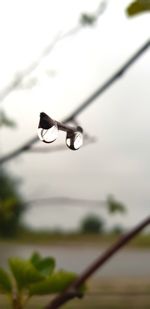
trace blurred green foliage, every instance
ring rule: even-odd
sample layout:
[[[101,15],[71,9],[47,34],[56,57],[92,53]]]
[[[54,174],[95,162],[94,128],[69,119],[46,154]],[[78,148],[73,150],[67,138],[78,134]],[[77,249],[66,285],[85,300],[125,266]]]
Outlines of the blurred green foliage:
[[[129,5],[126,10],[127,15],[130,17],[135,16],[135,15],[147,12],[150,12],[150,0],[137,0],[133,2],[129,4]]]
[[[83,13],[82,15],[81,13],[80,22],[82,25],[93,25],[97,20],[96,16],[93,14],[94,15],[90,14]]]
[[[89,233],[96,234],[100,234],[104,232],[104,222],[102,218],[94,214],[89,214],[81,221],[80,228],[80,232],[82,233],[86,233],[91,234]],[[126,211],[126,209],[125,205],[121,202],[115,199],[113,195],[108,195],[108,196],[105,203],[106,208],[109,214],[114,214],[119,213],[124,214]]]
[[[123,234],[124,232],[124,228],[120,225],[115,225],[111,230],[112,235],[118,235],[118,236]]]
[[[21,217],[22,214],[24,209],[22,199],[18,191],[18,181],[10,176],[4,169],[5,168],[0,167],[0,236],[5,237],[12,237],[16,234],[18,230]]]
[[[103,233],[104,229],[104,222],[101,218],[94,214],[90,214],[88,215],[82,220],[80,225],[80,229],[82,233],[89,233],[96,234],[100,233],[99,234]]]
[[[17,190],[18,184],[15,179],[14,179],[8,174],[4,168],[0,166],[0,236],[5,237],[11,237],[15,235],[16,234],[22,212],[23,211],[22,200]],[[15,127],[15,122],[7,117],[4,111],[2,109],[0,112],[0,128],[4,127]]]
[[[0,292],[8,295],[12,308],[17,309],[21,309],[25,307],[28,300],[34,295],[43,295],[56,294],[61,292],[65,290],[77,277],[76,273],[69,272],[62,270],[57,271],[55,268],[55,261],[53,257],[46,257],[42,258],[40,254],[35,252],[29,259],[22,259],[17,257],[9,259],[9,267],[12,273],[10,274],[0,267]],[[85,286],[82,286],[80,290],[82,294],[85,290]]]
[[[0,127],[6,126],[7,127],[15,127],[16,126],[15,122],[7,117],[4,111],[1,110],[0,113]]]
[[[122,213],[122,214],[126,212],[126,208],[124,204],[121,202],[115,199],[113,195],[108,195],[107,199],[106,200],[106,206],[108,210],[109,213],[111,214],[118,213]]]

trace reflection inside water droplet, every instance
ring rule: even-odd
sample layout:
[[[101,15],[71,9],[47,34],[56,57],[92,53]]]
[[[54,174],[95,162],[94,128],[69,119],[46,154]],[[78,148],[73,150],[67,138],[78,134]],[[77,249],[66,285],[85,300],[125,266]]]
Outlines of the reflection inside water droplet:
[[[67,134],[66,143],[66,144],[68,147],[69,148],[72,150],[78,150],[83,144],[83,133],[81,132],[75,132],[72,134]]]
[[[55,125],[48,129],[38,128],[38,135],[41,141],[45,142],[46,143],[50,143],[56,140],[58,136],[58,128],[56,123]]]

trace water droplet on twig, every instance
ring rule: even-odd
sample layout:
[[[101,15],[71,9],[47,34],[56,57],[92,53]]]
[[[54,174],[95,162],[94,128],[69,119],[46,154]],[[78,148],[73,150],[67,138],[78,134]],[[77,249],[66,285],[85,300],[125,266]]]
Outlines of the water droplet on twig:
[[[38,135],[41,141],[45,142],[46,143],[51,143],[57,139],[58,135],[58,128],[56,123],[55,125],[48,129],[40,128],[38,128]]]
[[[77,127],[77,131],[70,133],[71,132],[67,133],[66,142],[67,147],[71,149],[72,150],[78,150],[83,144],[83,131],[81,127]]]

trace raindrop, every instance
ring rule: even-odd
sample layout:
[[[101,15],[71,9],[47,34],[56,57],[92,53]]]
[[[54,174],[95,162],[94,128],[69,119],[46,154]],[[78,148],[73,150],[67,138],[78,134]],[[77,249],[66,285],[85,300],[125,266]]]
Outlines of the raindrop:
[[[38,129],[38,135],[40,139],[41,140],[46,143],[51,143],[57,139],[58,135],[58,129],[57,122],[51,118],[46,114],[43,112],[41,113],[40,114],[40,119]]]
[[[54,124],[51,128],[47,129],[42,128],[38,128],[38,135],[41,141],[45,142],[46,143],[51,143],[56,140],[58,136],[58,131],[59,133],[57,125],[55,122],[55,126]]]
[[[72,150],[78,150],[83,144],[83,131],[81,127],[77,127],[77,131],[70,133],[71,132],[67,133],[66,142],[67,147],[71,149]]]

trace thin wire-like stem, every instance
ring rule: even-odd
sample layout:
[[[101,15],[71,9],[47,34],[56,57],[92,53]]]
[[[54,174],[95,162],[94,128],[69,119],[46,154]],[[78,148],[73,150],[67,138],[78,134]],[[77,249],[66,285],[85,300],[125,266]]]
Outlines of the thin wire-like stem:
[[[72,134],[77,131],[77,125],[76,127],[72,127],[68,125],[53,119],[45,113],[43,112],[41,112],[40,115],[40,119],[38,128],[49,129],[54,126],[57,125],[57,126],[60,131],[64,131],[69,133]]]
[[[56,125],[57,125],[57,126],[60,131],[64,131],[69,133],[72,134],[75,132],[76,132],[77,128],[76,127],[72,127],[68,125],[53,119],[45,113],[43,112],[41,112],[40,115],[40,119],[38,128],[47,129],[47,130]]]
[[[63,33],[59,31],[57,35],[54,38],[51,43],[47,45],[45,49],[44,49],[36,60],[32,63],[24,70],[21,72],[17,73],[15,77],[13,79],[0,93],[0,102],[2,102],[11,92],[15,90],[20,86],[24,79],[37,69],[38,66],[40,65],[44,58],[48,56],[53,50],[57,44],[59,42],[69,37],[78,33],[85,25],[79,21],[76,25],[67,31]],[[98,8],[95,13],[95,18],[98,19],[103,13],[106,8],[106,2],[102,2]]]
[[[134,64],[137,59],[150,47],[150,40],[148,40],[144,45],[135,52],[135,54],[128,59],[126,63],[122,66],[102,85],[92,94],[81,104],[76,108],[72,114],[65,119],[66,122],[68,122],[75,118],[78,115],[86,108],[96,99],[111,86],[112,86],[114,82],[118,79],[122,77],[129,67]]]
[[[101,86],[90,96],[82,103],[67,117],[61,122],[66,123],[70,121],[71,121],[82,112],[86,108],[96,99],[110,87],[116,81],[121,77],[122,77],[127,70],[137,61],[150,46],[150,40],[146,41],[133,55],[133,56],[128,59],[121,67],[121,68],[116,71],[113,75],[107,79],[102,86]],[[27,151],[36,143],[39,141],[38,137],[36,136],[26,142],[20,147],[6,155],[0,158],[0,164],[7,162],[12,159],[21,154],[22,152]]]
[[[13,80],[2,90],[1,89],[0,96],[0,102],[2,102],[8,95],[19,87],[25,78],[31,74],[40,64],[44,57],[46,57],[54,48],[57,43],[60,39],[61,37],[59,32],[54,39],[52,41],[43,51],[37,60],[36,60],[31,64],[24,70],[21,72],[17,73]]]
[[[93,206],[96,207],[105,207],[107,203],[107,201],[103,200],[92,200],[88,199],[74,198],[62,196],[60,197],[56,197],[42,198],[36,199],[29,201],[25,202],[24,205],[25,206],[31,206],[35,204],[36,204],[36,207],[39,203],[43,208],[43,204],[48,204],[49,206],[61,204],[59,205],[63,206],[67,206],[68,204],[74,206],[80,206],[81,208],[81,205],[87,207]]]
[[[68,125],[61,122],[59,122],[57,121],[58,128],[59,130],[67,132],[73,134],[76,130],[76,128],[74,127],[72,127]]]
[[[104,253],[97,258],[94,262],[81,273],[78,277],[69,287],[65,292],[55,297],[45,308],[46,309],[56,309],[61,307],[62,305],[75,297],[79,296],[79,289],[85,282],[113,256],[118,251],[124,246],[140,232],[147,226],[150,224],[150,217],[148,217],[138,225],[131,230],[131,231],[120,237],[118,241],[107,249]]]
[[[66,145],[62,144],[58,145],[57,145],[53,147],[44,148],[42,147],[38,147],[32,148],[32,147],[28,150],[32,153],[51,153],[59,151],[63,151],[65,150],[66,152],[67,148]],[[83,147],[87,146],[96,142],[98,140],[94,137],[87,136],[86,137],[84,133],[84,142],[82,147]]]

